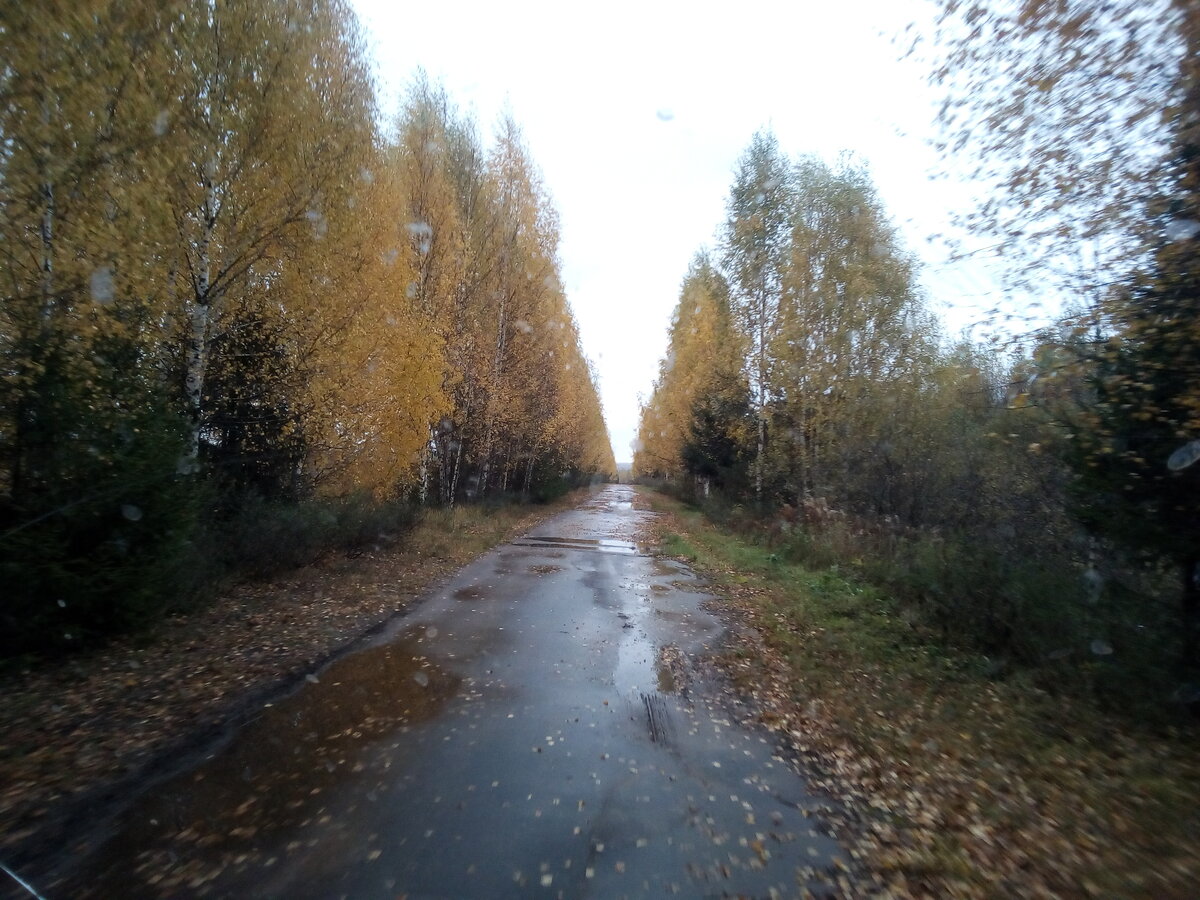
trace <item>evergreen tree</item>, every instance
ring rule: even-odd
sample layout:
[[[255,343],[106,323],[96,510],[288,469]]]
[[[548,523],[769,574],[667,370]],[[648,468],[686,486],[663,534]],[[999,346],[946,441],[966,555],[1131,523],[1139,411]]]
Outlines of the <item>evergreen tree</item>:
[[[1184,661],[1196,667],[1200,623],[1200,495],[1200,427],[1200,250],[1200,60],[1194,52],[1187,54],[1180,73],[1185,86],[1182,103],[1171,116],[1176,136],[1173,194],[1158,206],[1156,216],[1160,238],[1150,271],[1106,306],[1107,320],[1115,326],[1112,336],[1091,353],[1091,384],[1095,394],[1095,405],[1085,412],[1074,460],[1080,475],[1080,510],[1089,523],[1136,551],[1171,560],[1178,567],[1182,600]],[[1188,48],[1200,47],[1200,11],[1191,8],[1184,25]]]

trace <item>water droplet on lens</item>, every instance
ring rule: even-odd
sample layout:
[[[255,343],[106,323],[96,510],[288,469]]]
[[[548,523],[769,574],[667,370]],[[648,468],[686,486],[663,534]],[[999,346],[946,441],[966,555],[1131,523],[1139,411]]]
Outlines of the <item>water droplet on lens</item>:
[[[114,282],[112,269],[108,266],[102,266],[95,269],[90,276],[89,283],[90,290],[93,301],[102,306],[108,306],[114,300]]]
[[[1193,440],[1174,451],[1168,459],[1167,468],[1173,471],[1178,471],[1190,466],[1200,458],[1200,440]]]
[[[416,242],[416,246],[419,252],[423,255],[428,253],[431,249],[433,232],[431,226],[427,223],[423,221],[415,221],[407,224],[406,229],[412,239]]]
[[[318,239],[322,238],[327,234],[328,226],[325,216],[320,212],[316,210],[308,210],[305,214],[306,218],[309,222],[312,229],[313,236]]]
[[[1177,241],[1190,239],[1200,233],[1200,223],[1193,220],[1181,219],[1175,219],[1168,223],[1166,227],[1166,235],[1169,241]]]

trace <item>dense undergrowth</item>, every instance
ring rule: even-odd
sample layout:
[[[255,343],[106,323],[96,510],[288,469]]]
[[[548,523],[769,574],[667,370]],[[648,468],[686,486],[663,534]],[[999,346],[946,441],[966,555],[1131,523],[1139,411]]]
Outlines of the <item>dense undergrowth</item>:
[[[1097,579],[1087,560],[1050,545],[1026,549],[1016,540],[984,540],[978,535],[899,528],[841,515],[828,515],[817,525],[801,520],[758,516],[715,495],[690,501],[709,521],[760,546],[771,566],[801,565],[878,591],[908,635],[932,645],[973,655],[977,669],[992,679],[1017,680],[1050,694],[1068,696],[1147,727],[1189,727],[1196,722],[1197,688],[1178,655],[1178,623],[1174,585],[1164,573],[1151,568],[1110,565],[1105,579]],[[663,487],[678,498],[681,492]]]
[[[650,502],[666,514],[662,550],[687,559],[714,580],[717,593],[752,624],[761,644],[735,642],[723,660],[739,684],[756,698],[763,719],[827,774],[822,785],[849,804],[859,818],[844,834],[860,863],[879,883],[900,896],[1006,896],[1192,897],[1200,872],[1194,841],[1200,821],[1200,769],[1195,752],[1196,727],[1163,704],[1147,728],[1144,708],[1135,717],[1110,701],[1133,665],[1116,655],[1072,663],[1067,657],[1041,667],[1000,661],[924,626],[911,600],[872,580],[888,567],[832,561],[809,548],[826,545],[811,534],[803,541],[769,541],[754,529],[715,522],[700,510],[658,495]]]

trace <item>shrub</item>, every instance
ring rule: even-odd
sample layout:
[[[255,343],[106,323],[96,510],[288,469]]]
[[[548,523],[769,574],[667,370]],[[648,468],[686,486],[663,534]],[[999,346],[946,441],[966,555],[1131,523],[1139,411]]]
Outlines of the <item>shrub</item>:
[[[263,577],[311,563],[327,552],[352,550],[393,541],[414,524],[418,517],[418,508],[406,500],[378,501],[368,495],[359,494],[337,499],[310,499],[299,501],[271,501],[254,494],[242,495],[209,539],[220,555],[222,569],[230,574]]]

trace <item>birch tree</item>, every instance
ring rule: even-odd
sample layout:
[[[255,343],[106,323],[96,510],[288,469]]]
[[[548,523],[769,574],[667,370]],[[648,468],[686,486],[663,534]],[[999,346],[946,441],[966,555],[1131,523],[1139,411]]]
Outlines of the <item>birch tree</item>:
[[[921,331],[927,326],[913,289],[913,265],[899,245],[866,172],[845,160],[836,170],[812,157],[798,162],[795,178],[796,204],[777,332],[770,351],[778,397],[773,409],[780,439],[773,448],[790,495],[844,496],[853,479],[866,435],[884,425],[883,397],[920,382],[935,349]]]
[[[219,3],[183,12],[172,32],[173,73],[172,93],[180,97],[177,119],[165,123],[177,164],[168,197],[179,240],[172,290],[180,295],[186,336],[183,363],[186,407],[192,423],[191,454],[196,458],[203,438],[215,447],[222,435],[206,429],[206,381],[214,341],[237,316],[235,308],[250,284],[268,287],[287,256],[303,243],[324,237],[331,209],[349,180],[356,177],[372,136],[373,98],[368,74],[356,48],[352,17],[344,3],[309,0],[276,0],[258,4]]]
[[[154,4],[99,3],[38,9],[11,3],[0,9],[0,286],[0,578],[6,586],[0,617],[4,650],[80,646],[86,636],[130,624],[162,605],[161,586],[187,533],[192,511],[188,492],[172,481],[183,436],[162,379],[163,348],[169,337],[163,306],[161,236],[171,230],[160,203],[162,167],[156,154],[158,89],[168,67],[160,51],[172,17]]]
[[[768,412],[773,393],[769,352],[778,327],[780,303],[790,235],[793,198],[790,167],[773,134],[761,130],[754,137],[739,162],[727,204],[727,219],[721,233],[721,265],[730,285],[733,305],[738,321],[750,344],[749,373],[757,419],[757,439],[754,466],[755,498],[762,505]]]

